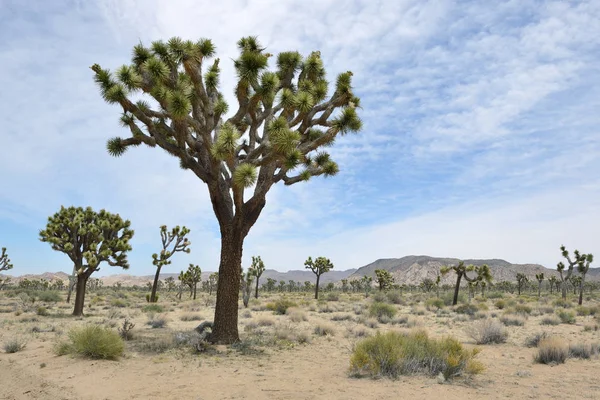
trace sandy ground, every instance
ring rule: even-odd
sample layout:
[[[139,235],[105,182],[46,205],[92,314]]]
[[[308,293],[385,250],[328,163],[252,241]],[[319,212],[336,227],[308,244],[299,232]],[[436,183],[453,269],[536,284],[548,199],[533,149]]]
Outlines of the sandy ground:
[[[524,347],[524,339],[534,333],[545,331],[561,336],[568,342],[579,343],[600,342],[600,331],[583,332],[584,324],[594,322],[593,317],[579,317],[575,325],[540,326],[541,316],[529,317],[524,327],[508,327],[510,335],[507,344],[478,346],[483,350],[478,357],[486,367],[485,372],[467,381],[458,380],[440,385],[435,378],[417,376],[405,377],[395,381],[387,379],[359,379],[350,377],[347,372],[352,345],[358,340],[347,333],[359,324],[354,321],[331,322],[337,331],[333,336],[318,337],[313,335],[311,343],[276,349],[268,349],[261,355],[242,355],[221,345],[213,354],[192,354],[188,351],[170,351],[160,354],[137,353],[129,348],[119,361],[88,360],[76,357],[54,355],[53,346],[61,335],[55,332],[30,333],[32,326],[55,326],[59,331],[95,320],[103,320],[105,311],[99,311],[82,321],[69,318],[38,317],[38,322],[19,322],[33,313],[16,316],[12,313],[0,313],[0,344],[18,334],[26,339],[27,345],[22,351],[12,354],[0,353],[0,399],[274,399],[439,399],[497,398],[530,399],[567,398],[600,399],[600,359],[583,360],[569,359],[565,364],[554,366],[535,364],[532,359],[536,349]],[[425,328],[433,337],[451,334],[469,346],[474,344],[464,331],[473,321],[454,321],[455,313],[441,319],[428,311],[424,316],[411,316],[420,328]],[[316,323],[329,320],[333,314],[313,312],[304,307],[309,321],[291,324],[288,316],[274,316],[268,311],[252,311],[252,318],[240,319],[242,325],[258,318],[272,318],[276,324],[310,332]],[[192,329],[199,321],[180,322],[179,317],[184,311],[177,307],[167,312],[169,323],[167,328],[153,329],[143,324],[147,316],[137,311],[135,332],[148,335],[168,333],[172,331]],[[197,312],[208,318],[211,314],[210,308],[198,306]],[[340,310],[352,310],[353,302],[336,304]],[[411,307],[399,307],[401,314],[411,314]],[[387,324],[376,329],[396,329]]]

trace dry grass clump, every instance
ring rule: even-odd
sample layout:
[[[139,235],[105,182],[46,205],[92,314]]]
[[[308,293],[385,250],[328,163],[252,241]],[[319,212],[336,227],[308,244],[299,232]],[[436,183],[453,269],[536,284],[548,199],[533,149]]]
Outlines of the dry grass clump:
[[[569,344],[569,357],[574,358],[585,359],[589,359],[593,356],[599,355],[600,349],[600,345],[596,343],[597,344],[576,344]]]
[[[377,318],[380,323],[386,323],[382,321],[385,319],[391,320],[396,314],[397,310],[393,305],[377,302],[371,304],[369,311],[369,315],[372,317]]]
[[[568,310],[560,310],[556,313],[562,323],[565,324],[575,324],[576,320],[576,316],[574,311]]]
[[[200,314],[187,313],[181,315],[180,318],[181,321],[200,321],[204,319]]]
[[[302,310],[298,308],[294,307],[287,309],[286,313],[292,322],[300,323],[301,322],[309,320],[306,314],[303,310]]]
[[[499,320],[506,326],[524,326],[525,324],[525,319],[518,316],[504,315],[499,318]]]
[[[146,324],[150,326],[153,328],[161,328],[166,327],[167,323],[167,318],[165,315],[159,314],[161,315],[150,314],[149,317],[148,315],[149,319]]]
[[[274,319],[273,318],[265,317],[261,317],[256,320],[257,325],[261,327],[273,326],[275,323]]]
[[[285,315],[288,308],[295,307],[298,305],[294,302],[288,299],[284,298],[280,298],[274,302],[269,303],[266,305],[266,309],[272,311],[276,314],[281,315]]]
[[[504,326],[497,321],[490,319],[486,319],[475,323],[470,327],[466,331],[469,336],[475,340],[477,344],[498,344],[506,342],[508,334]]]
[[[543,318],[542,319],[540,322],[541,325],[549,325],[553,326],[558,325],[562,322],[561,321],[558,317],[554,316],[547,316]]]
[[[346,321],[351,320],[353,319],[352,315],[344,313],[340,313],[332,315],[331,320],[334,321]]]
[[[20,338],[14,338],[4,342],[3,346],[3,350],[7,353],[14,353],[18,352],[22,350],[26,347],[26,342]]]
[[[600,326],[599,324],[595,324],[591,323],[593,324],[588,324],[584,325],[584,332],[591,332],[591,331],[595,332],[600,330]]]
[[[537,333],[532,336],[528,337],[525,341],[525,346],[528,347],[538,347],[539,343],[543,340],[549,337],[550,337],[547,332],[540,332],[542,333]]]
[[[569,346],[558,337],[550,337],[540,341],[538,345],[538,351],[534,358],[537,363],[548,364],[560,364],[565,362],[569,355]]]
[[[335,329],[332,324],[321,322],[316,325],[314,329],[314,333],[319,336],[334,336],[335,334]]]
[[[88,325],[86,326],[72,329],[68,335],[69,341],[61,342],[56,346],[55,350],[58,355],[75,354],[94,359],[116,359],[121,356],[124,350],[124,343],[119,334],[107,328],[96,325]]]
[[[483,370],[483,365],[474,359],[479,352],[479,349],[470,350],[464,349],[460,342],[454,338],[448,337],[440,340],[430,339],[425,331],[418,331],[407,334],[392,331],[382,334],[378,332],[375,336],[360,341],[355,347],[350,362],[350,372],[355,375],[366,375],[374,378],[381,377],[397,378],[402,375],[426,374],[432,377],[442,373],[445,379],[451,379],[458,376],[477,374]]]

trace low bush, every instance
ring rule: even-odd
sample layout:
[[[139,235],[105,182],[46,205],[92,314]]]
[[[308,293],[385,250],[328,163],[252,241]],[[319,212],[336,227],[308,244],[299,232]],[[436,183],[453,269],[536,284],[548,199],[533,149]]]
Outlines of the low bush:
[[[455,307],[454,311],[459,314],[464,314],[472,316],[476,313],[479,309],[476,305],[468,303],[464,304],[462,304]]]
[[[445,305],[448,306],[452,305],[453,301],[453,292],[447,292],[449,293],[445,293],[442,297],[443,300]],[[463,293],[459,293],[458,300],[457,304],[463,304],[467,302],[466,297]]]
[[[40,306],[39,305],[36,309],[36,314],[39,316],[48,316],[49,314],[49,313],[46,307]]]
[[[556,307],[566,308],[570,308],[573,306],[571,302],[567,300],[561,298],[553,301],[553,305]]]
[[[308,320],[306,313],[300,309],[292,307],[287,309],[286,313],[290,319],[292,321],[297,323]]]
[[[393,305],[377,302],[371,304],[369,311],[370,317],[374,317],[381,321],[381,317],[386,317],[390,319],[394,317],[397,311]]]
[[[147,321],[147,325],[151,326],[151,328],[162,328],[166,326],[167,324],[167,320],[166,316],[162,315],[158,315],[153,314],[149,315],[149,320]]]
[[[498,319],[506,326],[524,326],[525,322],[525,319],[517,316],[504,315]]]
[[[353,318],[351,314],[341,313],[336,314],[332,315],[331,320],[334,321],[345,321],[352,320]]]
[[[3,346],[3,350],[7,353],[15,353],[20,351],[24,349],[26,345],[25,341],[19,338],[15,338],[4,342]]]
[[[379,332],[374,336],[362,340],[356,344],[350,362],[350,372],[355,375],[366,375],[374,378],[381,377],[397,378],[402,375],[424,374],[430,376],[435,376],[442,373],[446,380],[459,376],[477,374],[483,370],[483,365],[474,359],[479,352],[479,349],[470,350],[464,349],[460,342],[453,338],[448,337],[440,340],[430,339],[424,330],[406,334],[391,331],[383,334]]]
[[[335,301],[333,302],[339,301],[339,294],[335,293],[331,292],[333,293],[328,293],[326,297],[325,296],[326,301]]]
[[[325,323],[318,323],[315,327],[314,329],[314,333],[319,336],[334,336],[335,334],[335,329],[331,324]]]
[[[49,303],[50,302],[54,303],[59,302],[63,299],[62,298],[59,292],[55,291],[40,291],[42,292],[38,292],[37,297],[38,301],[45,302]]]
[[[583,359],[589,359],[593,356],[597,355],[599,353],[600,349],[598,344],[590,345],[592,344],[570,344],[569,347],[569,357]]]
[[[487,319],[476,322],[466,330],[469,336],[475,340],[477,344],[497,344],[506,342],[508,335],[504,326],[497,321],[491,319]]]
[[[565,362],[569,355],[569,346],[558,337],[550,337],[540,341],[538,345],[538,351],[534,358],[537,363],[548,364],[560,364]]]
[[[164,310],[162,306],[157,304],[150,304],[143,307],[142,306],[142,311],[146,313],[162,313]]]
[[[297,304],[289,299],[282,298],[275,301],[276,302],[269,303],[266,305],[266,309],[272,311],[276,314],[281,315],[285,315],[288,308],[297,306]]]
[[[121,356],[124,350],[124,343],[119,334],[107,328],[97,325],[88,325],[86,326],[72,329],[68,335],[69,341],[59,343],[55,349],[58,355],[71,354],[75,354],[94,359],[116,359]]]
[[[546,332],[541,332],[529,337],[525,340],[525,346],[528,347],[538,347],[539,343],[543,340],[549,337],[548,333]]]
[[[127,307],[128,303],[124,300],[120,299],[113,299],[112,301],[111,299],[110,305],[114,307],[124,308]]]
[[[272,318],[266,317],[262,317],[256,320],[257,325],[262,327],[271,326],[275,324],[275,322]]]
[[[553,325],[551,326],[559,325],[561,322],[561,320],[555,316],[547,316],[543,318],[542,319],[540,322],[541,325]]]
[[[518,304],[514,306],[514,311],[519,314],[527,314],[527,315],[531,314],[532,310],[531,306],[524,304]]]
[[[203,318],[200,314],[196,314],[188,313],[187,314],[183,314],[180,316],[180,320],[183,321],[199,321],[203,320]]]
[[[439,298],[431,298],[426,301],[426,308],[430,311],[436,311],[442,309],[445,305],[443,300]]]
[[[398,291],[391,291],[387,293],[387,301],[390,303],[398,305],[404,305],[405,303],[404,299],[402,297],[401,293]]]
[[[574,324],[576,321],[576,316],[574,311],[568,310],[560,310],[556,313],[562,323],[565,324]]]
[[[586,324],[584,327],[584,332],[591,332],[591,331],[595,332],[600,330],[600,325],[596,324]]]

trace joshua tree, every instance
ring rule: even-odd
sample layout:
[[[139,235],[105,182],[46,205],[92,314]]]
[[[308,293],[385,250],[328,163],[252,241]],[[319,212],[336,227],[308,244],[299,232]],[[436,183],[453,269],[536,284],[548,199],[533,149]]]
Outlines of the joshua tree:
[[[582,262],[577,263],[578,271],[580,275],[579,288],[579,297],[578,304],[582,306],[583,294],[583,289],[584,287],[586,274],[589,272],[590,265],[593,261],[593,254],[586,254]]]
[[[572,275],[573,271],[575,265],[577,265],[579,271],[585,271],[586,274],[592,261],[593,262],[593,254],[582,254],[577,250],[574,251],[575,259],[571,259],[569,253],[566,249],[564,245],[560,247],[562,256],[567,260],[568,266],[566,276],[563,273],[565,269],[565,265],[562,261],[557,264],[557,269],[559,273],[561,280],[562,298],[566,299],[567,290],[565,282],[569,281]],[[582,301],[582,296],[580,293],[580,301]],[[581,284],[583,287],[583,278]]]
[[[245,309],[248,307],[251,292],[252,288],[252,283],[254,276],[254,272],[250,269],[245,273],[241,271],[241,278],[242,298]]]
[[[386,270],[380,269],[376,269],[375,272],[377,284],[379,285],[379,289],[380,291],[387,290],[392,286],[394,282],[394,278],[390,272]]]
[[[8,255],[5,247],[3,247],[1,252],[0,259],[0,271],[5,271],[9,270],[13,268],[13,265],[8,257]]]
[[[181,300],[182,294],[184,288],[187,284],[187,277],[185,272],[184,271],[180,271],[180,273],[178,277],[179,282],[178,289],[177,297]]]
[[[540,273],[535,275],[536,279],[538,282],[538,297],[541,297],[541,290],[542,284],[545,278],[543,272]]]
[[[457,305],[461,279],[462,281],[463,276],[467,282],[484,281],[490,283],[492,279],[491,272],[487,265],[477,266],[469,265],[465,266],[463,261],[460,261],[458,265],[454,266],[447,266],[440,269],[441,274],[444,275],[452,271],[456,272],[457,278],[454,293],[453,301],[453,305]],[[466,273],[473,271],[476,273],[476,277],[470,278]]]
[[[250,269],[250,271],[252,274],[256,279],[255,294],[255,298],[258,299],[259,285],[259,280],[265,270],[265,266],[260,256],[256,256],[255,258],[253,255],[252,259],[252,263]]]
[[[346,293],[348,290],[348,279],[342,279],[341,281],[342,285],[341,288],[343,293]]]
[[[550,276],[548,279],[549,284],[550,288],[550,292],[552,295],[553,291],[553,286],[557,285],[556,286],[558,292],[558,278],[557,280],[556,276]]]
[[[517,273],[516,275],[517,285],[518,294],[520,297],[521,292],[525,285],[529,280],[527,276],[525,274],[521,273]]]
[[[420,285],[424,292],[428,293],[431,292],[436,285],[434,281],[430,278],[424,278]]]
[[[175,289],[176,286],[175,281],[175,280],[172,276],[165,279],[165,283],[167,291],[170,292]]]
[[[212,295],[212,292],[219,287],[219,272],[214,272],[209,275],[208,285],[209,289],[209,295]]]
[[[197,285],[201,280],[201,270],[199,266],[197,265],[189,264],[188,270],[186,271],[188,284],[190,285],[191,290],[193,293],[193,298],[195,301],[196,297],[197,289]]]
[[[130,137],[109,139],[107,147],[111,155],[120,157],[129,147],[143,145],[161,148],[179,159],[181,168],[190,170],[207,186],[221,233],[221,255],[214,325],[210,341],[230,344],[238,340],[238,303],[243,242],[264,208],[268,191],[279,181],[289,186],[320,175],[331,176],[338,172],[338,166],[322,148],[333,144],[338,134],[360,131],[362,124],[356,111],[360,101],[352,92],[350,71],[339,74],[330,96],[324,67],[318,51],[303,58],[298,52],[282,52],[276,58],[276,71],[268,71],[269,55],[254,37],[244,37],[237,43],[241,55],[233,63],[238,77],[235,92],[238,108],[227,118],[228,105],[219,89],[219,58],[207,66],[208,60],[216,52],[211,40],[186,41],[176,37],[166,42],[156,41],[148,48],[140,44],[134,46],[132,64],[119,67],[114,75],[96,63],[92,67],[104,101],[122,107],[121,123],[132,132]],[[131,95],[140,93],[153,101],[133,101]]]
[[[318,299],[319,284],[321,275],[330,271],[334,266],[328,258],[324,257],[318,257],[313,261],[311,257],[308,257],[304,264],[306,269],[310,269],[316,276],[315,293],[315,299]]]
[[[362,286],[365,291],[365,296],[368,297],[369,293],[372,288],[372,282],[373,278],[370,276],[366,276],[366,275],[361,278],[360,282]]]
[[[96,212],[89,207],[85,209],[72,207],[66,208],[61,206],[61,210],[49,218],[47,227],[39,233],[41,241],[50,243],[53,249],[67,254],[74,264],[77,277],[75,305],[73,315],[79,316],[83,314],[86,283],[92,273],[99,270],[99,263],[106,262],[110,265],[128,269],[127,252],[131,250],[129,242],[134,233],[128,220],[124,220],[117,214],[112,214],[104,210]]]
[[[189,228],[177,226],[170,231],[169,232],[166,225],[162,225],[160,228],[161,242],[162,248],[159,254],[152,254],[152,264],[156,267],[156,271],[152,287],[150,298],[150,302],[156,302],[157,300],[156,293],[158,285],[161,269],[163,266],[171,264],[170,258],[177,252],[190,253],[189,245],[191,244],[186,236],[190,232]]]
[[[266,289],[268,292],[272,292],[275,288],[275,284],[278,282],[275,279],[271,278],[267,278],[267,281],[265,285],[264,285]]]

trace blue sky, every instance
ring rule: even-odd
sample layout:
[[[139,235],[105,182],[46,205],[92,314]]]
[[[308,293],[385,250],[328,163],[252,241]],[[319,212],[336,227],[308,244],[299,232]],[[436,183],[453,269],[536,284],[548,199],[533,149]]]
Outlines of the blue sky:
[[[156,149],[134,148],[116,160],[104,151],[107,138],[128,133],[119,126],[119,108],[103,103],[89,68],[94,62],[112,70],[128,61],[134,44],[178,35],[186,39],[212,38],[221,59],[223,92],[232,98],[234,75],[231,59],[236,57],[235,43],[241,36],[256,35],[271,53],[296,49],[304,54],[319,49],[331,79],[340,71],[353,70],[355,91],[362,99],[363,133],[340,138],[331,152],[342,172],[334,178],[319,178],[290,187],[276,186],[269,193],[265,210],[245,242],[244,263],[259,253],[269,269],[301,269],[307,256],[329,256],[337,269],[357,268],[376,259],[418,254],[464,258],[502,258],[512,262],[557,264],[560,244],[600,255],[600,4],[596,1],[407,1],[242,1],[200,2],[187,0],[5,1],[0,2],[0,97],[3,128],[0,137],[0,245],[7,247],[17,274],[71,269],[68,258],[38,240],[38,231],[61,204],[105,208],[131,220],[135,231],[130,274],[152,274],[151,254],[160,243],[158,226],[184,224],[191,228],[192,253],[175,258],[170,272],[176,272],[192,261],[206,270],[217,270],[219,247],[218,229],[204,185],[188,171],[180,171],[177,160]],[[99,275],[123,272],[105,265]]]

